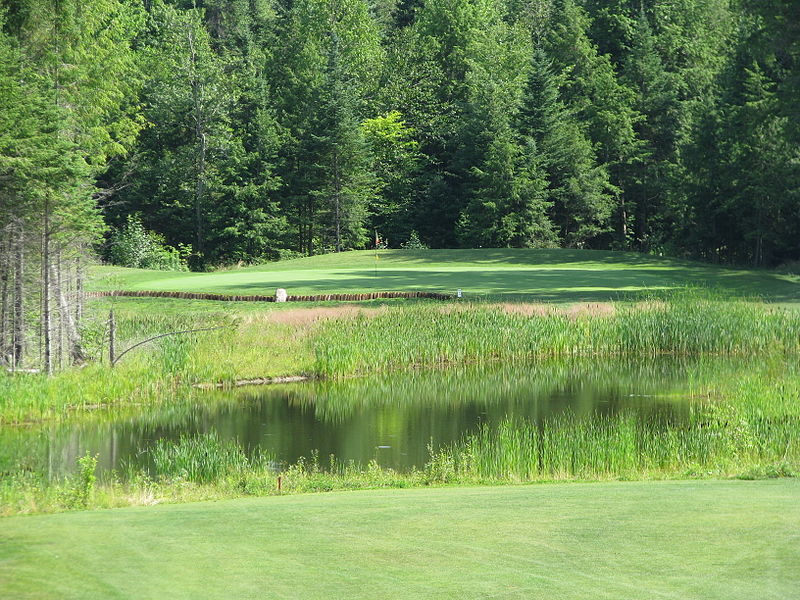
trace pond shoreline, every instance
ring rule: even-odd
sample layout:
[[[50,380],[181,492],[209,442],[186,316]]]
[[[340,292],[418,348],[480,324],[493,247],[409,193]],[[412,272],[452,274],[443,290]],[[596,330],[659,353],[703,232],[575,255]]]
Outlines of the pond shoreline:
[[[225,389],[249,386],[260,386],[304,382],[321,379],[319,377],[307,375],[295,375],[293,376],[282,376],[235,380],[230,382],[208,382],[191,384],[193,388],[205,390],[218,389]]]

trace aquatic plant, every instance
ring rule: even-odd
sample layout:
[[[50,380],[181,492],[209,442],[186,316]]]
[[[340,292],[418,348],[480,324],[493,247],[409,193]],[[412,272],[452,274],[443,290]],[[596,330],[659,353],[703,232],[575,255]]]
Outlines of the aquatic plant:
[[[550,310],[528,315],[491,305],[463,305],[451,310],[435,306],[392,308],[376,315],[360,316],[346,323],[328,322],[320,324],[314,336],[315,372],[331,377],[427,365],[529,360],[555,356],[607,356],[611,355],[652,356],[663,354],[690,355],[707,354],[730,355],[797,354],[800,350],[800,313],[774,308],[756,301],[728,300],[703,291],[687,291],[648,297],[640,302],[619,306],[612,314],[572,314],[566,311]]]
[[[155,477],[159,479],[177,479],[199,483],[205,483],[217,480],[223,477],[261,467],[267,460],[265,456],[258,454],[252,458],[248,457],[243,447],[235,441],[221,439],[216,432],[195,436],[182,435],[177,442],[164,439],[159,440],[150,451],[154,467]]]

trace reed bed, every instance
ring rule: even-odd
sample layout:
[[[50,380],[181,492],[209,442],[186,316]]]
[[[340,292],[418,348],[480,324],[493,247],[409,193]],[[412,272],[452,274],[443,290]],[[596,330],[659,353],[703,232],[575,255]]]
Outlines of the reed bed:
[[[632,304],[617,305],[613,311],[544,310],[531,313],[506,310],[502,305],[425,303],[387,306],[371,311],[351,311],[327,318],[297,319],[286,321],[271,317],[281,311],[257,312],[231,309],[229,304],[195,306],[191,300],[113,298],[117,320],[118,352],[153,335],[174,331],[224,325],[225,329],[157,340],[128,355],[112,370],[104,358],[104,325],[111,300],[96,300],[94,325],[87,325],[87,348],[95,359],[82,369],[69,369],[50,378],[34,375],[0,375],[0,424],[63,419],[74,411],[127,403],[163,403],[194,394],[192,384],[301,374],[334,379],[352,375],[461,363],[517,362],[575,356],[625,356],[638,358],[668,354],[687,356],[709,354],[737,356],[797,355],[800,350],[800,312],[780,310],[760,302],[728,299],[711,292],[694,290],[649,297]]]
[[[571,479],[636,478],[659,476],[724,475],[769,465],[785,474],[792,473],[798,463],[797,435],[800,430],[798,419],[778,423],[764,418],[750,424],[746,430],[740,429],[740,424],[697,420],[686,426],[659,429],[638,422],[633,415],[597,416],[590,419],[563,417],[540,426],[524,422],[505,422],[495,429],[485,427],[455,446],[437,451],[431,464],[453,465],[439,477],[444,481],[468,479],[520,482],[548,479]]]
[[[322,376],[333,378],[359,373],[377,372],[409,367],[459,363],[480,363],[492,361],[517,361],[559,356],[599,356],[622,355],[636,356],[717,354],[748,356],[770,354],[796,354],[800,349],[800,313],[772,308],[760,302],[722,299],[708,292],[691,291],[651,297],[633,304],[622,306],[612,314],[573,314],[558,312],[535,315],[514,314],[496,307],[469,304],[447,313],[434,306],[394,308],[368,318],[358,317],[345,323],[321,323],[315,335],[315,371]]]
[[[333,318],[285,323],[269,318],[245,318],[235,312],[184,309],[187,305],[165,300],[157,305],[116,302],[117,328],[121,349],[160,332],[226,324],[228,329],[160,340],[130,355],[113,370],[98,360],[103,347],[102,320],[86,338],[98,361],[48,378],[34,375],[0,376],[0,424],[64,419],[75,412],[91,414],[91,409],[113,407],[116,414],[125,403],[160,403],[176,407],[198,392],[191,387],[194,382],[303,373],[332,378],[417,367],[500,361],[545,363],[547,358],[588,357],[720,356],[758,358],[753,369],[716,377],[698,372],[698,396],[687,423],[645,422],[630,414],[560,416],[539,424],[510,420],[495,428],[486,427],[446,448],[431,448],[427,467],[403,474],[373,464],[344,464],[332,459],[324,469],[315,458],[277,469],[267,456],[251,456],[245,449],[214,436],[160,442],[152,451],[152,470],[114,476],[87,491],[87,480],[55,479],[34,468],[19,468],[0,457],[0,514],[179,501],[277,493],[276,478],[282,476],[282,493],[335,489],[463,483],[499,483],[567,479],[726,476],[756,477],[793,475],[800,470],[800,378],[796,366],[800,348],[800,313],[775,308],[760,302],[729,299],[703,290],[652,296],[599,313],[574,311],[516,312],[485,304],[413,304]],[[332,417],[358,409],[334,397],[327,398]],[[391,398],[391,384],[384,392],[379,386],[364,393]],[[109,305],[95,307],[101,315]]]
[[[181,436],[177,442],[160,439],[150,451],[154,476],[162,480],[175,480],[205,483],[216,481],[225,476],[233,476],[252,471],[267,471],[272,461],[267,455],[257,453],[249,456],[241,445],[235,442],[221,439],[217,433],[212,433],[196,436]]]
[[[736,378],[717,381],[712,395],[722,398],[692,403],[688,419],[674,423],[645,419],[640,415],[622,413],[611,415],[560,415],[541,423],[506,420],[496,427],[483,426],[479,431],[448,447],[433,451],[431,464],[438,467],[441,481],[472,479],[505,482],[535,481],[545,479],[583,479],[737,475],[741,477],[794,476],[800,471],[800,377],[796,368],[779,366],[777,362]]]

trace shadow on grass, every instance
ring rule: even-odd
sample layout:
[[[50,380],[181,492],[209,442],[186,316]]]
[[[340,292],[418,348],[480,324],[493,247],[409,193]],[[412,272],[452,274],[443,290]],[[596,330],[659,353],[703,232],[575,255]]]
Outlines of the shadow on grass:
[[[738,296],[760,297],[773,302],[800,302],[800,286],[777,278],[744,272],[728,271],[701,266],[688,266],[665,271],[661,269],[632,269],[608,271],[592,269],[555,269],[471,270],[466,272],[427,270],[394,270],[388,271],[356,270],[318,271],[312,277],[286,282],[294,290],[309,290],[317,292],[400,290],[407,289],[453,293],[460,288],[467,297],[494,296],[553,302],[592,302],[624,299],[645,290],[660,290],[690,285],[716,287]],[[233,283],[218,287],[215,291],[234,293],[253,293],[271,286],[280,280],[277,273],[268,277],[262,282]]]
[[[442,265],[451,264],[455,266],[474,265],[512,265],[544,267],[561,264],[640,265],[681,265],[685,262],[632,252],[617,252],[590,250],[556,249],[463,249],[459,250],[439,249],[427,250],[385,250],[379,251],[380,260],[392,264],[421,265]],[[319,255],[294,260],[247,267],[240,271],[247,271],[278,270],[296,268],[323,268],[328,264],[340,268],[349,262],[354,265],[362,265],[371,261],[374,256],[374,251],[350,251],[338,254]]]

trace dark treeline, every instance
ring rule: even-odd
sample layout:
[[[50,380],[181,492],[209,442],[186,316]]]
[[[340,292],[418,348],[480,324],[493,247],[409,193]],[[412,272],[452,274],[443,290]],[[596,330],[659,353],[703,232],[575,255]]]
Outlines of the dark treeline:
[[[800,0],[193,0],[0,0],[0,343],[4,360],[22,363],[35,308],[37,341],[44,365],[82,353],[75,335],[82,311],[70,299],[83,283],[81,265],[87,249],[100,247],[123,264],[146,264],[141,255],[145,241],[166,252],[166,264],[188,259],[194,268],[372,246],[375,232],[390,248],[420,242],[433,247],[552,247],[631,249],[741,264],[776,265],[800,259]]]
[[[800,258],[800,227],[798,106],[800,1],[739,0],[103,0],[86,4],[75,0],[5,0],[3,20],[3,77],[14,79],[3,113],[12,123],[0,152],[12,162],[27,119],[64,120],[42,144],[41,168],[82,169],[70,175],[78,189],[88,186],[107,223],[120,228],[132,218],[190,254],[195,267],[364,247],[373,243],[373,232],[394,248],[416,234],[432,247],[568,247],[635,249],[757,265],[777,264]],[[18,173],[8,164],[2,198],[23,179],[38,180],[36,173]],[[47,165],[49,151],[64,164],[74,151],[76,164]]]

